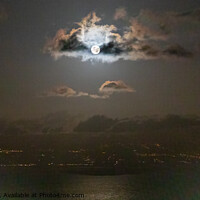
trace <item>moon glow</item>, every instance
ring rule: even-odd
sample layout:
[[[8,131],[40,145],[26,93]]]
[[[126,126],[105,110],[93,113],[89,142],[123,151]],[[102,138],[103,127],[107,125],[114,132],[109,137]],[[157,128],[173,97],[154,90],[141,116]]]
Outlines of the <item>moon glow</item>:
[[[91,48],[92,55],[93,54],[95,54],[96,55],[100,53],[100,47],[97,45],[93,45]]]

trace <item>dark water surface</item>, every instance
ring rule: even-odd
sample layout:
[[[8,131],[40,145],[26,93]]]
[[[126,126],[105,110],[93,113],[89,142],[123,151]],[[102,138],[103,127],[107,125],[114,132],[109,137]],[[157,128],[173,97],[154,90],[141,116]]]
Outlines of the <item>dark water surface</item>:
[[[0,169],[0,192],[2,196],[4,193],[25,192],[30,194],[36,192],[38,196],[39,192],[52,193],[60,193],[81,194],[85,194],[84,198],[38,198],[40,197],[32,198],[11,198],[1,197],[0,199],[67,199],[75,199],[98,200],[200,200],[200,169],[188,168],[189,169],[164,170],[156,172],[147,172],[138,174],[130,175],[102,176],[76,175],[63,172],[59,172],[56,170],[16,169]]]

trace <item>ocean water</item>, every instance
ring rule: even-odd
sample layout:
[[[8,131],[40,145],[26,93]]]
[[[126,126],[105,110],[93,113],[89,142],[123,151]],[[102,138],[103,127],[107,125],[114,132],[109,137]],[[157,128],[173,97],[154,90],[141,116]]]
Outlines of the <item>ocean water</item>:
[[[60,199],[73,199],[96,200],[200,200],[200,169],[189,169],[185,170],[168,170],[155,172],[148,172],[130,175],[102,176],[79,175],[69,174],[55,170],[43,170],[23,169],[19,170],[7,169],[0,170],[0,188],[1,200],[6,199],[36,199],[34,200],[43,199],[53,200]],[[84,194],[84,198],[66,198],[48,197],[50,198],[38,197],[39,193],[53,193]],[[20,198],[2,197],[6,193],[14,193],[16,192],[21,193],[21,192],[30,194],[36,193],[37,197]]]

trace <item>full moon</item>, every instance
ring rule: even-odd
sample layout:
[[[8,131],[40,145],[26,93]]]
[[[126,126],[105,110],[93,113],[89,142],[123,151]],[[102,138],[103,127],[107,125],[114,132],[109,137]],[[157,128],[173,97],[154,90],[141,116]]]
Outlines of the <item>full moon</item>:
[[[92,55],[93,54],[95,54],[96,55],[100,53],[100,47],[97,45],[93,45],[91,48]]]

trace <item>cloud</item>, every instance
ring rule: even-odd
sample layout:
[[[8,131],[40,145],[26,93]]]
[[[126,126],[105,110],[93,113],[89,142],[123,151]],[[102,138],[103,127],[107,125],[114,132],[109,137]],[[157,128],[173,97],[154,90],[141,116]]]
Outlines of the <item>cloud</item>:
[[[122,8],[117,8],[114,15],[114,20],[125,19],[127,15],[127,12],[125,8],[121,7]]]
[[[200,20],[200,8],[197,8],[197,9],[190,11],[183,12],[179,14],[176,15],[180,17],[187,18],[188,17],[193,19],[199,22]]]
[[[141,22],[140,22],[139,18],[131,18],[130,23],[132,24],[129,27],[129,29],[125,34],[124,36],[127,40],[134,39],[141,41],[150,40],[165,40],[167,39],[167,35],[164,31],[156,29],[146,25]]]
[[[93,98],[99,98],[94,95],[91,95],[86,92],[78,91],[76,91],[70,87],[66,85],[61,85],[63,86],[58,86],[54,87],[51,89],[47,91],[42,93],[40,96],[41,97],[66,97],[64,98],[78,97],[87,96]]]
[[[44,51],[50,53],[53,57],[57,59],[63,56],[80,58],[84,61],[110,63],[115,62],[121,59],[124,60],[133,60],[131,61],[139,60],[184,58],[185,59],[192,58],[195,53],[191,50],[194,44],[188,44],[188,42],[200,41],[199,37],[200,31],[200,17],[199,10],[185,13],[167,12],[153,12],[149,10],[141,10],[138,16],[130,18],[129,23],[129,27],[124,27],[124,30],[122,34],[119,33],[115,25],[99,25],[101,18],[97,17],[95,12],[89,14],[78,23],[76,23],[78,27],[73,29],[67,33],[65,29],[60,29],[54,38],[47,41]],[[91,47],[97,44],[100,48],[100,53],[96,55],[91,53]],[[116,18],[118,19],[123,16],[122,14],[123,8],[116,9]],[[185,38],[189,32],[194,36],[190,40],[186,40]]]
[[[129,86],[124,83],[123,81],[119,80],[117,81],[105,81],[101,86],[99,89],[99,92],[102,93],[109,95],[113,94],[115,92],[134,92],[135,90]]]
[[[97,98],[101,98],[101,96],[95,95],[91,95],[86,92],[79,91],[79,92],[74,90],[74,89],[71,88],[66,85],[61,85],[63,86],[57,86],[47,91],[42,93],[41,97],[67,97],[65,98],[78,97],[87,96],[95,99]]]
[[[48,91],[44,92],[39,96],[41,97],[64,97],[68,98],[75,97],[84,97],[82,96],[89,97],[95,99],[106,99],[110,97],[114,92],[134,92],[134,89],[124,83],[124,82],[120,80],[118,81],[107,81],[105,82],[101,85],[97,94],[90,94],[86,92],[80,91],[76,91],[66,85],[61,86],[57,86],[53,88]]]
[[[164,55],[171,56],[179,57],[183,57],[187,58],[188,57],[192,57],[192,53],[184,49],[184,48],[177,44],[173,45],[172,45],[166,48],[163,52]]]
[[[154,12],[150,10],[141,10],[140,14],[137,16],[137,20],[142,24],[147,27],[158,31],[159,32],[163,34],[169,39],[175,37],[181,37],[187,34],[188,37],[188,33],[197,34],[200,32],[200,10],[198,7],[198,9],[190,11],[182,12]]]
[[[96,25],[101,19],[96,16],[95,12],[94,12],[83,18],[81,22],[77,23],[78,27],[77,29],[73,29],[67,34],[65,29],[59,30],[54,38],[48,41],[45,47],[45,51],[49,52],[50,54],[56,58],[63,56],[74,57],[81,57],[83,61],[92,60],[90,61],[113,62],[117,60],[113,55],[117,55],[121,53],[120,43],[121,37],[120,35],[114,32],[118,29],[113,25]],[[93,55],[90,50],[93,45],[98,45],[101,49],[101,53],[97,55]]]
[[[58,86],[51,89],[50,91],[44,92],[42,96],[46,96],[50,97],[51,96],[66,97],[73,97],[77,95],[77,92],[71,88],[65,85],[61,86]]]

